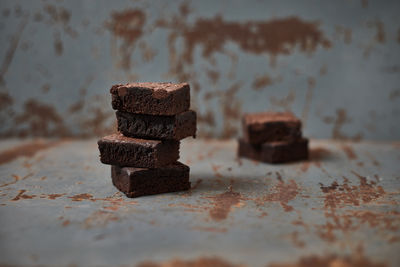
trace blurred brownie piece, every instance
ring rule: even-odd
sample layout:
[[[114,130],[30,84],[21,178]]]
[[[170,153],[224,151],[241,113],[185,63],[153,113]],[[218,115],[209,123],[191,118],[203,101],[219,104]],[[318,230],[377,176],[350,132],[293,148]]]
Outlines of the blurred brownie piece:
[[[113,85],[109,92],[112,94],[112,105],[113,109],[125,112],[134,113],[156,115],[174,115],[188,110],[190,105],[190,88],[188,83],[158,83],[149,82],[145,83],[134,83]]]
[[[158,140],[149,140],[126,137],[121,134],[114,134],[104,137],[98,141],[98,145],[100,152],[100,161],[105,164],[133,167],[146,168],[159,168],[171,164],[179,159],[179,147],[180,143],[179,141],[169,140],[162,141]]]
[[[244,134],[243,138],[247,143],[256,144],[261,144],[266,142],[285,141],[293,141],[297,139],[301,138],[301,121],[292,114],[291,113],[263,112],[261,113],[257,113],[245,114],[243,118],[242,123]]]
[[[127,196],[132,198],[141,196],[180,191],[182,191],[190,189],[189,174],[189,167],[179,162],[172,163],[174,164],[155,169],[151,169],[127,167],[112,166],[111,171],[112,181],[115,187],[121,191]]]
[[[308,159],[308,139],[302,138],[295,141],[290,142],[282,141],[271,142],[258,145],[251,144],[241,139],[239,140],[238,155],[239,157],[243,157],[251,159],[258,161],[269,163],[281,163],[302,160]]]
[[[157,139],[180,140],[186,137],[191,136],[195,137],[196,133],[196,112],[192,111],[186,111],[176,115],[168,116],[149,115],[141,114],[136,114],[117,111],[116,115],[118,123],[118,131],[126,136],[149,139]]]

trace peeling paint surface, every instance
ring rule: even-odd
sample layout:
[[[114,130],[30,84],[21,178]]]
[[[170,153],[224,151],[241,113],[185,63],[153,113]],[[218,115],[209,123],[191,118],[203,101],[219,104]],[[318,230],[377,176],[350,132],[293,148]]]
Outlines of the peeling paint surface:
[[[13,155],[0,165],[0,264],[15,266],[186,266],[205,266],[212,264],[225,266],[399,266],[400,228],[400,151],[398,143],[311,140],[311,161],[276,165],[264,164],[236,157],[237,144],[234,140],[226,141],[191,139],[184,140],[181,149],[181,162],[191,165],[191,191],[128,199],[113,187],[110,176],[110,166],[99,164],[96,140],[10,140],[0,142],[0,155]],[[23,144],[30,149],[22,153]]]
[[[342,140],[400,140],[400,126],[398,122],[400,101],[400,18],[397,14],[400,9],[400,1],[354,1],[342,0],[323,4],[308,0],[299,4],[296,0],[282,1],[233,0],[211,1],[178,0],[168,4],[163,1],[97,1],[95,6],[89,1],[39,1],[3,0],[0,6],[0,115],[0,137],[82,137],[101,136],[115,131],[115,118],[110,103],[109,89],[113,84],[131,81],[160,81],[189,82],[192,88],[192,107],[198,114],[198,137],[225,138],[239,137],[240,118],[243,113],[268,110],[293,112],[303,120],[305,135],[317,138],[332,138]]]

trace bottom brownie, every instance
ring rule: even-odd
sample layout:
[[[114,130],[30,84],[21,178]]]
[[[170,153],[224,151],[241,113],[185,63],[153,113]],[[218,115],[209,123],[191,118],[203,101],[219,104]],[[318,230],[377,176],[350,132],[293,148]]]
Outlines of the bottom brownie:
[[[125,194],[128,197],[132,198],[147,195],[166,193],[171,192],[182,191],[190,189],[189,174],[190,168],[179,162],[163,167],[155,169],[151,169],[141,168],[112,166],[111,171],[112,181],[115,187]]]
[[[248,143],[241,139],[239,141],[238,156],[248,158],[259,161],[270,163],[281,163],[294,161],[303,160],[308,158],[308,139],[304,138],[299,139],[299,140],[291,142],[283,142],[285,141],[264,143],[259,145],[255,145]]]

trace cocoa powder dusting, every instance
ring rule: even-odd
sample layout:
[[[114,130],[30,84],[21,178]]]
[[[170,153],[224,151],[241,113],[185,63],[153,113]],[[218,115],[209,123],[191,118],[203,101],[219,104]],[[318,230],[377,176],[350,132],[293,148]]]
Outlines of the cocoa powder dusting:
[[[29,143],[28,143],[14,147],[10,149],[0,152],[0,165],[8,163],[20,157],[32,157],[38,152],[41,150],[44,150],[58,145],[62,143],[61,141],[43,142],[45,141],[34,141]]]

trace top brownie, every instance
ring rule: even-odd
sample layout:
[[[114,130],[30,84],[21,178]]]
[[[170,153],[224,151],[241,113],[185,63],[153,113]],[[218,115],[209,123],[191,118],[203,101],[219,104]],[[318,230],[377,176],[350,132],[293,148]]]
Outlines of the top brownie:
[[[157,115],[174,115],[188,110],[190,106],[190,88],[188,83],[161,83],[147,82],[145,83],[138,83],[118,84],[111,87],[110,92],[112,95],[112,105],[113,109],[125,112],[142,114]]]
[[[242,121],[244,133],[244,140],[249,143],[254,144],[261,144],[266,142],[285,141],[293,141],[301,138],[301,121],[297,118],[291,113],[287,112],[262,112],[260,113],[255,113],[245,114]]]

